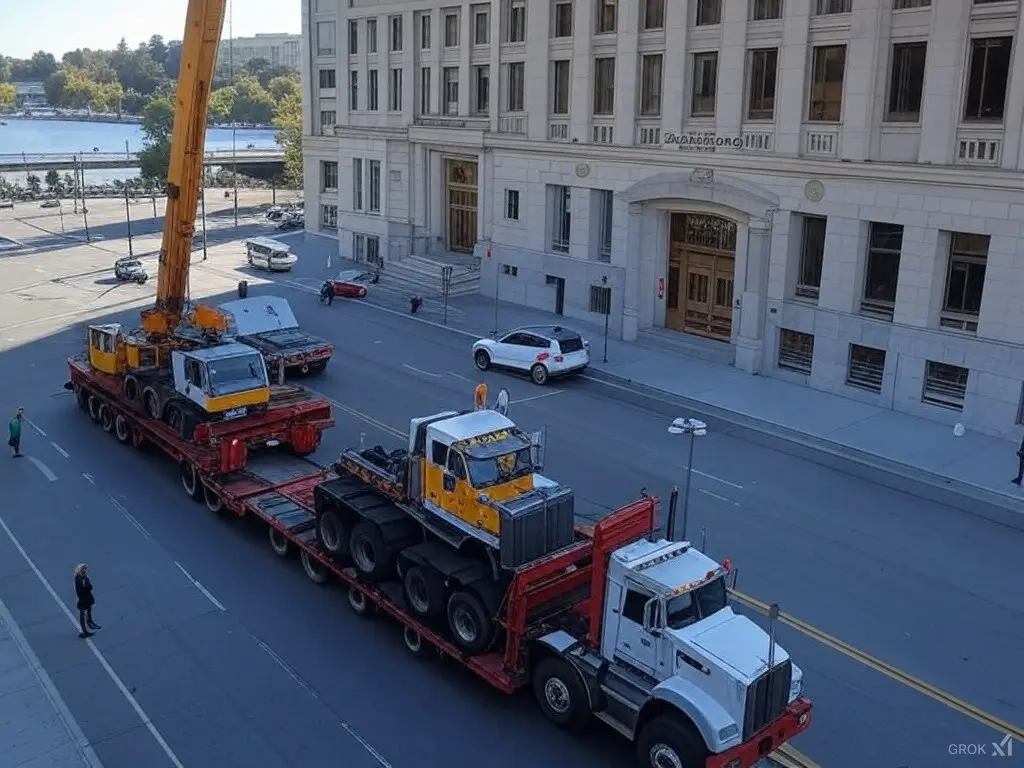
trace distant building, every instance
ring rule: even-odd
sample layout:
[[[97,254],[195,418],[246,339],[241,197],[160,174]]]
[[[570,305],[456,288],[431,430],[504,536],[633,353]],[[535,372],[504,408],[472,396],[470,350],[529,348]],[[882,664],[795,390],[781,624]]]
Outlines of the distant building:
[[[48,106],[44,83],[31,81],[13,83],[15,90],[15,104],[17,109],[47,108]]]
[[[300,67],[301,57],[301,35],[269,33],[258,34],[254,37],[243,37],[221,41],[218,52],[218,71],[230,67],[232,55],[234,60],[234,65],[237,69],[252,59],[264,58],[273,65],[286,67],[298,71]]]

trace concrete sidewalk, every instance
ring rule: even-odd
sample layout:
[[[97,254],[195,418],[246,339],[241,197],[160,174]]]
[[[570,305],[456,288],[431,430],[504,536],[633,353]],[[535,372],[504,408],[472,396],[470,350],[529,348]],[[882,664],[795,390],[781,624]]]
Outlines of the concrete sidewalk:
[[[0,601],[0,764],[6,768],[103,768],[101,763],[6,607]]]

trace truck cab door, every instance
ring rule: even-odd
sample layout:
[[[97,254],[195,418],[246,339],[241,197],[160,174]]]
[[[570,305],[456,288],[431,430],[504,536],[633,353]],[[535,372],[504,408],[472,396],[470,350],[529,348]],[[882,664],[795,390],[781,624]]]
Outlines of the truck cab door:
[[[654,597],[627,583],[622,600],[614,655],[621,661],[650,676],[656,676],[658,646],[657,637],[653,632],[645,627],[645,614],[656,609],[658,602]]]
[[[449,449],[444,478],[446,497],[444,509],[460,519],[473,524],[472,508],[467,506],[467,490],[469,490],[468,476],[464,459],[460,453],[453,449]]]
[[[207,405],[207,393],[204,388],[204,381],[206,374],[203,363],[193,358],[185,357],[184,362],[184,377],[183,386],[179,393],[205,410]]]

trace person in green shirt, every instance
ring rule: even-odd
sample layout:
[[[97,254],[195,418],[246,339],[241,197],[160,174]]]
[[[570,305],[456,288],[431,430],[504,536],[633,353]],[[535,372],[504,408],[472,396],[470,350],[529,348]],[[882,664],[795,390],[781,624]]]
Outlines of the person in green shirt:
[[[24,408],[19,408],[16,414],[9,422],[9,445],[13,451],[13,457],[21,457],[20,445]]]

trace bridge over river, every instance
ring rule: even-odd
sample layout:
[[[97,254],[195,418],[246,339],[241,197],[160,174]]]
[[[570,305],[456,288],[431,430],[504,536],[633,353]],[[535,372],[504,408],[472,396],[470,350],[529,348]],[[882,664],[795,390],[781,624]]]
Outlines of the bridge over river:
[[[43,172],[51,170],[72,170],[76,164],[85,169],[139,168],[138,153],[122,153],[84,152],[80,153],[26,153],[0,154],[0,172]],[[283,167],[284,159],[283,148],[267,149],[219,150],[205,152],[204,161],[205,166],[237,166],[240,173],[263,166],[263,173]]]

